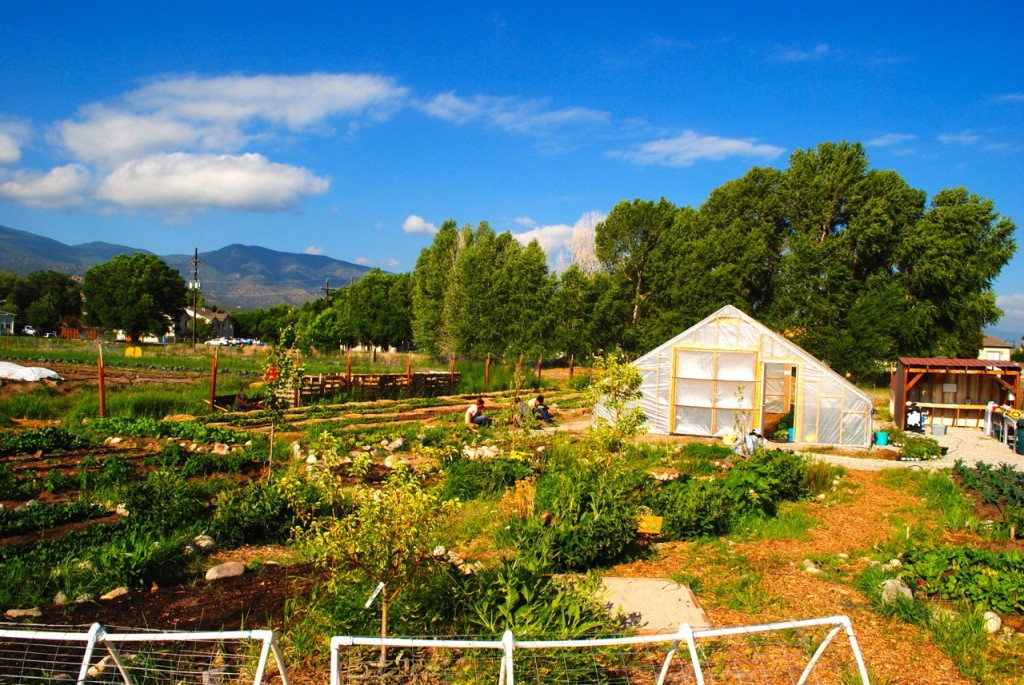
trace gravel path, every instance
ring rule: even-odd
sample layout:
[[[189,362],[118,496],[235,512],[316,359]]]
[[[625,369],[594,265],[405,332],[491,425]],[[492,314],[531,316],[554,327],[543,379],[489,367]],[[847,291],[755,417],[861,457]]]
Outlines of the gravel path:
[[[808,455],[849,469],[874,471],[890,468],[906,468],[929,469],[952,468],[956,461],[961,459],[971,466],[978,462],[983,462],[995,466],[1004,463],[1012,464],[1017,470],[1024,471],[1024,455],[1019,455],[1010,450],[1006,445],[984,434],[982,430],[973,428],[948,428],[945,436],[931,436],[942,446],[948,448],[947,456],[934,460],[925,462],[906,462],[817,454]]]

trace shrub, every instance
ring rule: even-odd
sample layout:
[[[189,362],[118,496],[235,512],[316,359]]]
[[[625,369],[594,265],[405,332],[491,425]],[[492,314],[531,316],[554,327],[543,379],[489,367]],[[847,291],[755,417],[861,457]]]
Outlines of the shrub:
[[[534,474],[534,466],[522,460],[506,457],[491,459],[471,460],[460,457],[453,460],[445,469],[445,480],[442,491],[442,498],[450,499],[470,500],[502,493],[517,482]]]
[[[604,460],[583,458],[574,449],[557,449],[555,458],[548,463],[548,471],[537,480],[535,512],[539,512],[547,525],[538,525],[537,518],[513,522],[513,527],[520,527],[521,544],[538,547],[552,556],[551,562],[557,570],[584,570],[617,562],[633,547],[637,539],[637,525],[640,504],[650,487],[650,480],[643,472],[629,468],[620,459],[607,464]]]
[[[221,545],[259,544],[285,542],[292,528],[298,523],[295,511],[276,482],[250,482],[246,487],[223,491],[216,498],[214,504],[215,510],[207,531]]]
[[[649,500],[652,510],[664,518],[662,532],[662,536],[671,540],[691,540],[721,534],[728,530],[728,515],[720,481],[692,480],[680,478],[664,485],[656,495]]]
[[[941,456],[942,451],[938,442],[934,439],[920,436],[908,436],[900,450],[899,459],[909,461],[921,461],[934,459]]]

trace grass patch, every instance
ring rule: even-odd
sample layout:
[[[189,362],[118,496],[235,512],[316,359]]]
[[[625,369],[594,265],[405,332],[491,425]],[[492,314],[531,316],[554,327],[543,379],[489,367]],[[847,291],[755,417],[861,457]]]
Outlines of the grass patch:
[[[749,515],[742,518],[733,526],[733,531],[738,538],[747,541],[788,539],[806,541],[811,537],[808,531],[816,525],[817,520],[807,512],[807,505],[803,503],[796,503],[784,502],[779,507],[776,516],[772,517]]]

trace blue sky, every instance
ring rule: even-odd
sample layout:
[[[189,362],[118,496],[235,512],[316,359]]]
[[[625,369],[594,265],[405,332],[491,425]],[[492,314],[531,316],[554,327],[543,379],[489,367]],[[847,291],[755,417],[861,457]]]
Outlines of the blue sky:
[[[758,165],[784,168],[791,151],[839,139],[864,142],[873,168],[895,169],[913,186],[930,194],[958,184],[994,201],[998,212],[1024,224],[1024,2],[692,3],[401,3],[141,2],[0,2],[0,224],[72,243],[107,241],[167,254],[214,250],[234,242],[324,255],[396,271],[410,270],[438,226],[448,218],[540,239],[554,264],[571,241],[623,199],[664,197],[679,205],[700,205],[712,189]],[[1024,244],[995,285],[1005,317],[993,331],[1015,341],[1024,329]]]

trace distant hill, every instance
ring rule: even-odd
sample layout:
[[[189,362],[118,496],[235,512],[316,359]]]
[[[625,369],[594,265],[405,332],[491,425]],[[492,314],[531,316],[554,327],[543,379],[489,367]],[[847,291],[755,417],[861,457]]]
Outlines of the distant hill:
[[[199,280],[207,302],[229,310],[237,308],[250,310],[282,303],[297,305],[323,295],[321,289],[329,278],[332,287],[340,287],[368,272],[367,267],[323,256],[280,252],[260,247],[234,244],[211,252],[200,252]],[[118,254],[151,253],[141,249],[100,242],[70,245],[21,230],[0,226],[0,271],[23,276],[37,270],[52,270],[80,277],[93,265],[107,261]],[[186,281],[192,280],[192,254],[161,256],[163,260],[182,274]]]

